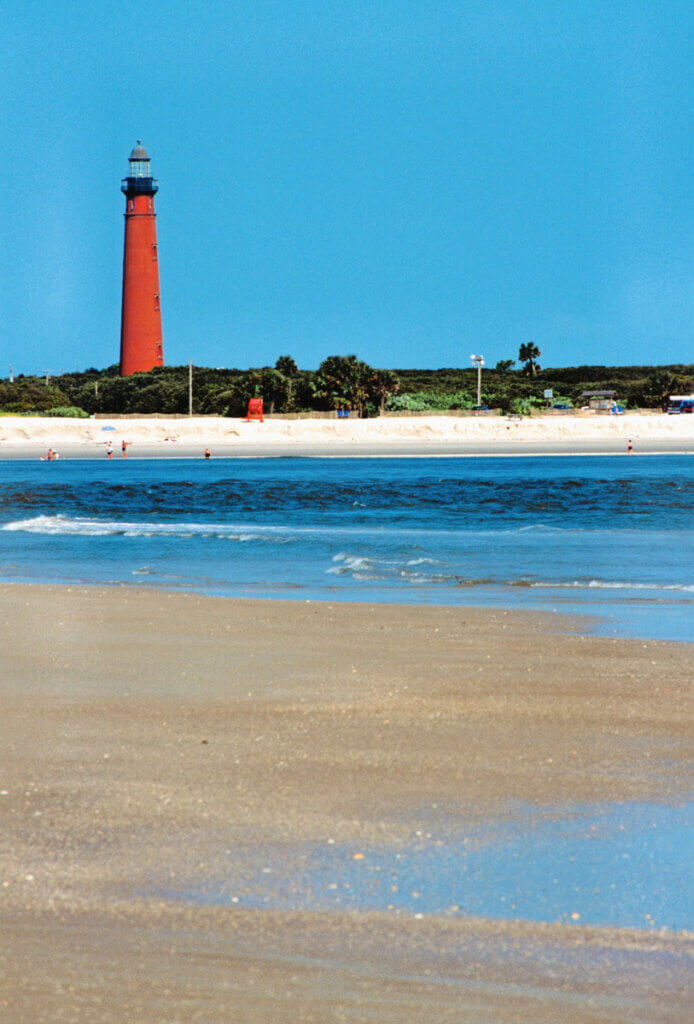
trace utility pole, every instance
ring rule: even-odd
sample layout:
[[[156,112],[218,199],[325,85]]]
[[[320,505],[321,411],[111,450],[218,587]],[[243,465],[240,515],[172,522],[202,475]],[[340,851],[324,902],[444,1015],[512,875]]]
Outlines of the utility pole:
[[[50,378],[49,371],[50,370],[46,370],[46,387],[48,387]]]
[[[473,363],[477,365],[477,407],[481,408],[481,371],[485,361],[482,355],[472,354],[470,358]]]
[[[192,417],[193,413],[193,364],[191,359],[189,362],[189,416]]]

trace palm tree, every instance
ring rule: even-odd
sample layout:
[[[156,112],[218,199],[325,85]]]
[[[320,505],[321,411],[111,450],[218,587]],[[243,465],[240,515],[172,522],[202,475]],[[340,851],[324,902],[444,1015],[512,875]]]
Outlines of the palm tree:
[[[285,378],[287,390],[285,404],[285,411],[292,411],[294,407],[294,383],[299,371],[296,361],[289,354],[278,358],[275,364],[275,370]]]
[[[397,393],[400,388],[400,382],[397,376],[393,371],[385,369],[374,369],[368,374],[367,385],[370,397],[373,401],[378,403],[380,416],[384,414],[385,402],[389,395]]]
[[[366,376],[370,369],[365,363],[357,359],[355,355],[328,357],[320,364],[316,373],[316,394],[333,408],[338,409],[346,406],[362,410],[368,398],[366,387]]]
[[[281,373],[286,377],[291,378],[296,376],[298,372],[298,368],[296,362],[291,356],[285,355],[286,356],[281,356],[276,360],[275,369]]]
[[[541,356],[541,350],[532,342],[521,344],[519,351],[519,360],[524,363],[526,372],[534,376],[539,368],[535,361]]]

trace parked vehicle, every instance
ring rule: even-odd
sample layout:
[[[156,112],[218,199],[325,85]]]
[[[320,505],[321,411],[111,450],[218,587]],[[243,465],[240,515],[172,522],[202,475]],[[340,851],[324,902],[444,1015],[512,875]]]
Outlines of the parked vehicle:
[[[670,396],[668,408],[667,410],[668,414],[694,414],[694,395],[676,396],[677,395]]]

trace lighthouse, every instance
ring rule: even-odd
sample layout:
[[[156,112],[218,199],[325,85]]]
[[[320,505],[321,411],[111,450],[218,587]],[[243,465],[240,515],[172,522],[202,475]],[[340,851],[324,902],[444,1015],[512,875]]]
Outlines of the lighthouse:
[[[158,182],[151,177],[150,158],[139,139],[130,155],[128,176],[120,184],[126,199],[120,355],[120,374],[126,375],[163,365],[163,351],[154,196],[158,189]]]

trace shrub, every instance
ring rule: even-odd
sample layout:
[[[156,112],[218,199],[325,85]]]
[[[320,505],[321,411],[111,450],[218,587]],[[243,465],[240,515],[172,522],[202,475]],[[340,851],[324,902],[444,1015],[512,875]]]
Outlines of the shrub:
[[[542,401],[533,397],[515,398],[511,400],[509,411],[514,414],[522,416],[530,415],[533,408],[538,408],[543,406]]]
[[[420,393],[392,395],[386,401],[385,406],[387,410],[396,411],[426,411],[431,409],[430,400],[430,396]]]
[[[47,409],[43,414],[48,417],[83,418],[89,418],[89,414],[81,408],[74,406],[64,406]]]
[[[466,391],[458,391],[453,393],[432,392],[434,393],[419,392],[391,395],[386,401],[385,408],[392,411],[444,411],[454,409],[469,409],[474,407],[475,402]]]

